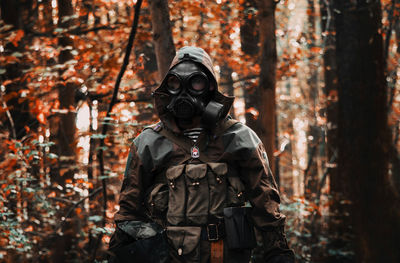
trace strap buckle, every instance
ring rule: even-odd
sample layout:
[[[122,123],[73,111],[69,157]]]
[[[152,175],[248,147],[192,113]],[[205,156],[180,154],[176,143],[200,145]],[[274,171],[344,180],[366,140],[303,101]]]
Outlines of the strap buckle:
[[[206,226],[207,234],[209,242],[210,241],[218,241],[219,239],[218,225],[216,224],[209,224],[207,225]]]

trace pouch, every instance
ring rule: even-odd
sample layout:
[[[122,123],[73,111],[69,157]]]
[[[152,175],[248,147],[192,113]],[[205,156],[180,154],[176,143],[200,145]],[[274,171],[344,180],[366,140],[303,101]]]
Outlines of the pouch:
[[[201,227],[189,226],[182,227],[178,226],[168,226],[166,232],[169,243],[172,248],[172,258],[177,258],[184,262],[200,262],[200,247]]]
[[[244,193],[245,189],[244,185],[234,169],[230,169],[228,172],[228,178],[227,195],[226,206],[229,207],[244,206],[246,201]]]
[[[227,188],[226,179],[228,168],[226,163],[208,163],[209,168],[208,175],[208,179],[210,195],[209,206],[210,204],[209,210],[209,214],[213,217],[218,220],[223,218],[223,210],[225,206],[226,208],[225,202],[226,204]]]
[[[250,222],[249,218],[251,211],[252,207],[228,207],[224,209],[224,217],[226,240],[227,247],[230,249],[250,249],[255,248],[257,244],[253,225]]]
[[[151,216],[159,217],[165,214],[168,207],[169,193],[168,186],[164,183],[159,183],[154,186],[152,190],[148,195],[146,203],[149,212],[150,212]]]
[[[168,223],[172,225],[178,225],[184,223],[185,219],[185,211],[186,203],[185,205],[186,196],[186,192],[185,179],[183,173],[185,167],[185,164],[170,167],[166,172],[166,177],[168,182],[169,196],[167,218]]]
[[[187,164],[185,171],[185,175],[187,191],[186,216],[187,222],[190,225],[199,225],[206,224],[208,220],[209,200],[209,189],[207,177],[207,164]]]

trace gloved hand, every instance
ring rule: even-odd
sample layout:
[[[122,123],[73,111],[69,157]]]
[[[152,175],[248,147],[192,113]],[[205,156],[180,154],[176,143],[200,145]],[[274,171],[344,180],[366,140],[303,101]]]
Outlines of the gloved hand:
[[[289,249],[283,227],[277,227],[276,228],[270,229],[270,231],[261,231],[263,242],[263,246],[265,253],[265,262],[270,263],[295,263],[293,250]]]
[[[165,263],[168,259],[168,245],[165,234],[162,230],[162,228],[154,223],[149,223],[138,221],[125,221],[117,223],[117,227],[111,239],[108,254],[110,255],[109,259],[109,263],[123,263],[127,262],[146,263]]]

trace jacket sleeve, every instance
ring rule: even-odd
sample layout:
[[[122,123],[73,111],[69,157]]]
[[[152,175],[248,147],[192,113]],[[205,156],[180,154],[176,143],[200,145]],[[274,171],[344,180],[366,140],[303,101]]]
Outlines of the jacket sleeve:
[[[262,236],[264,257],[267,261],[278,255],[284,255],[291,260],[283,262],[293,262],[294,258],[293,252],[289,249],[284,232],[285,216],[279,211],[280,197],[276,183],[269,166],[268,159],[264,146],[253,130],[247,129],[246,143],[241,144],[246,146],[240,151],[235,159],[239,159],[237,163],[239,166],[240,175],[245,185],[246,189],[247,198],[250,202],[253,208],[252,213],[252,218],[258,233]]]
[[[132,143],[129,154],[127,162],[123,181],[120,193],[119,205],[120,207],[114,218],[116,222],[127,221],[146,221],[145,209],[143,203],[144,197],[144,193],[148,183],[147,180],[150,176],[146,174],[141,160],[139,157],[136,145]]]

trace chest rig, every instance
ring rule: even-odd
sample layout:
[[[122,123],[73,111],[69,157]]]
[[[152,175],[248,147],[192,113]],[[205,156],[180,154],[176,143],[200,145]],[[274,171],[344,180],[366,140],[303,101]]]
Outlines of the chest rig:
[[[181,160],[176,164],[166,168],[165,172],[159,174],[155,177],[157,182],[148,196],[147,201],[151,217],[160,223],[165,226],[200,226],[212,223],[219,223],[223,218],[223,208],[230,206],[241,206],[245,204],[244,190],[244,186],[240,179],[236,170],[231,168],[227,163],[221,162],[215,162],[209,159],[205,151],[201,151],[203,147],[193,146],[189,140],[184,140],[165,128],[159,123],[152,127],[155,131],[162,135],[183,149],[188,153],[187,157]],[[215,131],[216,137],[236,123],[238,122],[232,119],[227,119]],[[193,158],[193,149],[195,149],[195,155]]]
[[[147,207],[151,218],[165,228],[168,241],[173,249],[170,254],[174,262],[199,262],[202,257],[200,251],[200,240],[205,240],[210,242],[211,251],[210,262],[223,262],[223,238],[225,238],[224,207],[239,207],[245,204],[244,186],[236,170],[226,162],[216,162],[209,157],[206,150],[207,146],[204,139],[198,139],[199,145],[195,145],[189,140],[179,137],[174,133],[164,128],[160,124],[156,124],[153,129],[181,148],[187,153],[185,157],[168,167],[162,172],[156,175],[156,182],[147,198]],[[213,133],[218,136],[238,121],[231,119],[227,119],[219,125]]]

